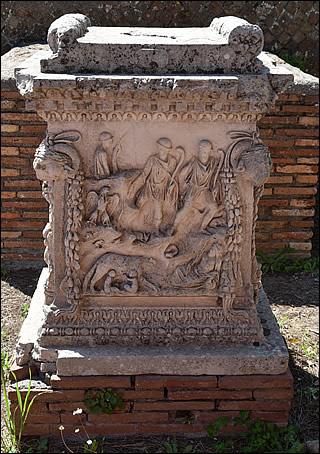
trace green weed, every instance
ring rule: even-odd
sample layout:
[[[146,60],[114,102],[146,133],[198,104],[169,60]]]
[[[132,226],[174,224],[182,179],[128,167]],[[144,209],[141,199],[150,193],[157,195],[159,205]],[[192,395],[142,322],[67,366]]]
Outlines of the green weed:
[[[11,272],[10,268],[5,267],[7,266],[1,265],[1,277],[5,279],[9,276]]]
[[[108,414],[112,414],[116,407],[123,409],[124,405],[123,400],[121,395],[113,391],[111,387],[106,389],[92,390],[86,392],[85,397],[84,404],[90,409],[91,413],[96,414],[104,413]]]
[[[9,368],[1,362],[1,381],[6,411],[6,414],[1,414],[5,429],[2,431],[1,444],[2,452],[7,453],[15,453],[20,452],[22,433],[32,405],[35,399],[40,393],[35,396],[29,401],[31,389],[31,369],[29,369],[30,378],[28,386],[28,390],[25,398],[23,401],[15,374],[12,372],[16,385],[16,390],[18,401],[18,405],[12,414],[7,391],[7,387],[9,379]],[[19,417],[20,423],[17,432],[16,415],[18,409],[20,414]]]
[[[37,443],[37,446],[35,446],[31,445],[26,452],[28,453],[26,454],[33,453],[46,453],[48,450],[48,439],[46,438],[41,440],[40,439]]]
[[[24,318],[26,318],[28,314],[29,308],[29,307],[28,303],[24,303],[26,304],[22,305],[20,310],[21,312],[21,316]]]
[[[191,445],[187,445],[182,452],[181,449],[180,450],[176,439],[174,439],[172,443],[166,442],[163,443],[163,445],[167,453],[177,453],[181,452],[186,453],[192,453],[193,449],[193,446]]]
[[[287,272],[292,272],[301,271],[309,273],[313,276],[319,276],[319,257],[313,257],[309,259],[304,259],[301,257],[296,257],[291,255],[297,251],[289,246],[283,249],[279,249],[275,254],[269,255],[264,254],[261,250],[256,250],[257,260],[261,264],[263,272],[278,272],[282,271]]]
[[[233,418],[234,426],[244,425],[247,429],[241,435],[241,446],[237,452],[246,453],[300,453],[304,448],[304,444],[299,441],[298,436],[298,428],[294,426],[290,426],[281,428],[274,424],[266,423],[259,419],[255,421],[250,420],[250,411],[240,411],[240,417]],[[230,418],[219,418],[216,424],[209,425],[207,432],[210,437],[218,436],[221,429],[230,423]],[[223,439],[213,445],[215,452],[221,452],[225,453],[234,448],[233,441]]]
[[[286,53],[280,53],[279,56],[282,59],[286,62],[293,66],[298,68],[305,72],[307,72],[307,61],[300,57],[299,56]]]

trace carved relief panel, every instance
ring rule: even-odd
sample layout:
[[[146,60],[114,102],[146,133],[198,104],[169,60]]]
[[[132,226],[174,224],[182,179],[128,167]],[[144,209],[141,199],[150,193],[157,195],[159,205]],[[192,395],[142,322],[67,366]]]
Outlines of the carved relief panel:
[[[50,133],[37,151],[34,166],[39,178],[43,180],[44,193],[50,205],[50,221],[44,232],[46,247],[45,257],[50,271],[46,293],[47,303],[50,307],[48,335],[57,329],[64,332],[67,326],[86,326],[90,320],[97,329],[105,329],[105,342],[125,342],[126,336],[112,335],[112,322],[106,328],[97,328],[110,311],[113,315],[118,304],[124,304],[123,312],[119,311],[113,326],[133,325],[134,338],[151,338],[138,333],[151,324],[156,309],[158,321],[155,325],[160,331],[151,335],[158,341],[163,335],[167,342],[168,333],[166,307],[171,304],[176,306],[169,317],[178,333],[171,342],[185,342],[186,338],[178,334],[179,329],[205,329],[197,343],[210,343],[209,330],[222,324],[227,331],[212,333],[212,339],[232,338],[234,330],[240,330],[244,342],[261,337],[254,309],[259,271],[255,263],[253,231],[257,205],[263,183],[270,172],[270,155],[250,123],[245,130],[239,130],[239,124],[220,123],[221,128],[213,128],[207,123],[196,123],[186,128],[185,123],[154,122],[146,128],[144,124],[136,122],[101,123],[93,129],[91,121],[81,126],[81,135],[77,130],[77,123],[71,123],[69,131],[61,131],[59,122],[49,125]],[[146,311],[146,323],[138,328],[136,318],[126,321],[127,311],[133,309],[132,303],[137,311]],[[202,307],[192,315],[193,324],[199,328],[190,328],[187,312],[194,308],[195,296]],[[126,342],[132,343],[132,334]],[[181,304],[190,308],[181,309]],[[63,248],[59,246],[63,238]]]

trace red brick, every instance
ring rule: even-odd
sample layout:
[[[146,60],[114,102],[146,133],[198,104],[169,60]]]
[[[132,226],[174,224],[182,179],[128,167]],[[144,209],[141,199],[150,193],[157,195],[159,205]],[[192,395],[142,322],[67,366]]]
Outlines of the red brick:
[[[20,208],[24,209],[37,208],[48,208],[48,204],[45,200],[36,202],[34,201],[30,202],[32,201],[25,200],[27,201],[17,201],[3,202],[3,207],[12,208]]]
[[[136,389],[150,389],[173,388],[213,388],[217,386],[217,377],[215,376],[196,377],[184,376],[175,377],[167,376],[156,376],[142,375],[136,377]]]
[[[2,191],[1,193],[1,197],[4,199],[8,199],[15,198],[16,196],[16,192],[14,192]]]
[[[291,149],[287,149],[281,150],[283,149],[278,149],[270,150],[272,157],[276,155],[285,156],[318,156],[319,154],[319,150],[317,149],[308,148],[304,149],[300,148],[296,149],[289,148]]]
[[[264,196],[272,195],[272,188],[264,188],[263,195]]]
[[[35,400],[30,408],[30,414],[44,414],[48,413],[48,404],[44,402],[40,402],[40,403]]]
[[[67,424],[85,424],[87,421],[87,414],[83,412],[82,414],[78,415],[73,415],[73,413],[69,412],[71,413],[60,413],[61,417],[61,422]]]
[[[283,105],[282,107],[282,111],[284,112],[303,113],[318,113],[319,111],[319,107],[317,106],[296,105]]]
[[[40,424],[38,425],[47,424],[45,425],[54,424],[58,424],[61,422],[60,419],[60,415],[58,414],[51,413],[47,413],[45,414],[41,414],[37,415],[33,414],[28,415],[27,422],[28,426],[30,424]]]
[[[310,251],[312,249],[312,245],[311,242],[304,243],[300,242],[289,242],[289,246],[292,248],[297,250],[298,251]]]
[[[179,402],[174,401],[170,402],[134,402],[134,411],[165,411],[188,410],[212,410],[215,406],[214,401],[210,402],[204,401],[181,401]]]
[[[291,407],[291,402],[286,400],[270,401],[237,401],[223,400],[218,403],[218,410],[250,410],[273,411],[288,411]]]
[[[34,198],[43,198],[42,193],[40,190],[38,191],[20,191],[17,193],[17,197],[20,198],[27,198],[25,199]]]
[[[7,212],[2,212],[1,214],[1,218],[4,219],[15,219],[20,218],[21,215],[20,212],[16,211],[11,211]]]
[[[277,166],[277,172],[280,173],[288,173],[292,174],[299,173],[317,173],[318,171],[318,166],[312,165],[303,165],[298,165]]]
[[[290,226],[294,227],[303,228],[312,228],[314,225],[314,221],[291,221],[290,224]]]
[[[268,137],[273,136],[274,133],[273,129],[260,129],[259,133],[260,137]]]
[[[2,121],[18,121],[35,122],[39,122],[43,123],[43,119],[35,113],[2,113],[1,115]]]
[[[51,412],[55,412],[68,411],[72,412],[79,408],[85,409],[86,408],[83,402],[84,401],[77,401],[73,402],[65,402],[53,403],[49,402],[49,411]]]
[[[319,140],[313,139],[297,139],[296,141],[296,145],[298,146],[315,147],[319,147]]]
[[[19,148],[17,147],[1,147],[1,155],[8,156],[15,156],[19,155]]]
[[[19,147],[20,153],[21,154],[23,154],[34,155],[36,151],[36,148],[34,147]]]
[[[54,374],[51,378],[51,385],[53,389],[80,389],[101,388],[105,388],[109,387],[116,388],[131,388],[131,381],[130,376],[124,377],[119,377],[115,376],[113,377],[95,376],[85,377],[87,376],[79,377],[61,377]]]
[[[43,247],[43,241],[39,242],[33,241],[35,242],[29,241],[24,241],[26,242],[20,241],[4,241],[4,247],[9,248],[19,248],[21,247],[33,249],[42,249]]]
[[[17,99],[21,99],[22,97],[18,91],[13,91],[1,90],[1,96],[2,98]]]
[[[5,144],[15,144],[19,145],[34,144],[39,145],[41,141],[42,140],[38,137],[22,137],[18,136],[18,137],[13,136],[11,137],[7,136],[3,136],[2,139],[2,143]]]
[[[162,400],[164,397],[164,390],[158,390],[128,391],[126,390],[120,393],[123,395],[123,400],[134,400],[143,399],[143,400],[147,399],[158,400]]]
[[[205,422],[207,423],[214,422],[219,418],[223,418],[227,417],[228,418],[232,421],[233,418],[240,417],[240,411],[225,411],[213,410],[215,411],[207,412],[198,412],[196,416],[196,421],[199,422]]]
[[[24,158],[14,156],[12,157],[3,157],[1,160],[1,164],[3,165],[16,166],[23,167],[27,165],[28,163],[28,161]]]
[[[36,175],[34,169],[32,168],[27,168],[25,169],[21,169],[21,175],[25,176],[28,175],[28,176],[30,175],[34,176]]]
[[[256,411],[252,411],[250,415],[250,419],[253,420],[261,419],[267,422],[287,422],[288,420],[288,412],[276,412]]]
[[[296,162],[294,158],[278,158],[274,157],[272,158],[273,164],[294,164]]]
[[[267,116],[262,118],[261,118],[258,123],[258,125],[263,124],[296,124],[298,121],[298,117],[290,116]]]
[[[44,222],[38,221],[25,221],[21,220],[19,221],[3,221],[3,227],[14,228],[24,229],[25,228],[43,228],[45,224]]]
[[[277,100],[277,102],[289,101],[293,101],[298,102],[301,100],[301,95],[299,94],[279,94]]]
[[[270,233],[263,233],[258,231],[257,233],[256,231],[255,237],[257,241],[269,241],[270,239]]]
[[[21,125],[20,129],[21,133],[38,134],[45,136],[47,128],[46,125]]]
[[[265,229],[269,230],[274,229],[281,229],[285,227],[288,223],[287,221],[266,221],[258,220],[256,224],[256,228],[259,229]]]
[[[30,254],[22,253],[16,254],[18,253],[5,253],[5,259],[8,260],[30,260],[28,259],[34,260],[39,259],[43,259],[43,255],[40,255],[36,253]]]
[[[293,177],[291,176],[270,176],[268,180],[267,179],[266,184],[279,184],[292,183],[293,179]]]
[[[8,181],[5,181],[4,184],[5,187],[9,187],[28,188],[39,188],[39,191],[41,191],[41,185],[40,181],[36,180],[12,180]]]
[[[314,195],[317,193],[317,189],[312,187],[306,188],[308,187],[275,187],[274,190],[274,194],[277,195],[291,194],[291,195],[295,194],[296,195],[300,194],[301,195]]]
[[[319,117],[314,117],[306,116],[308,117],[302,116],[300,117],[299,118],[299,123],[300,125],[309,126],[318,126],[319,124]]]
[[[148,422],[164,422],[168,421],[168,412],[157,412],[153,413],[147,412],[142,412],[140,413],[130,413],[114,414],[110,415],[102,414],[97,415],[91,414],[88,415],[88,422],[96,424],[103,424],[105,423],[112,424],[141,423]]]
[[[37,402],[68,402],[72,401],[74,405],[78,400],[83,401],[84,399],[84,390],[73,390],[55,391],[49,390],[44,393],[36,397]],[[12,401],[17,401],[17,396],[15,391],[9,391],[9,399]],[[36,395],[40,392],[32,389],[30,393],[30,399]],[[27,391],[22,389],[20,392],[23,397],[25,397]]]
[[[308,103],[319,103],[319,95],[306,95],[305,98],[305,102]]]
[[[25,425],[22,432],[23,436],[46,436],[50,435],[50,427],[48,424],[44,423],[44,424],[30,424]]]
[[[145,424],[141,425],[136,425],[136,433],[139,434],[161,434],[161,435],[170,433],[174,434],[175,433],[206,433],[206,429],[200,425],[193,424],[189,425],[183,424],[164,424],[158,425]]]
[[[12,110],[16,108],[16,102],[11,100],[2,100],[1,103],[1,109],[4,110]]]
[[[319,133],[318,129],[308,129],[302,128],[300,129],[276,129],[276,131],[275,131],[277,135],[292,136],[311,137],[318,137]]]
[[[28,232],[23,232],[23,238],[42,238],[43,236],[41,231],[26,231]]]
[[[275,113],[280,112],[280,108],[281,109],[279,105],[276,105],[272,107],[269,109],[270,114],[271,113]]]
[[[289,202],[288,200],[282,200],[278,199],[274,200],[269,200],[271,199],[265,200],[263,199],[259,201],[259,205],[262,206],[288,206]]]
[[[1,234],[1,238],[17,238],[21,236],[22,232],[10,232],[2,231]]]
[[[298,207],[306,208],[311,207],[315,205],[315,199],[313,198],[311,199],[291,199],[290,202],[290,206],[294,207]]]
[[[233,391],[217,390],[194,390],[192,391],[169,391],[168,396],[168,400],[188,400],[188,401],[200,399],[228,399],[233,400],[250,399],[252,396],[252,392],[249,390],[236,391],[232,390]]]
[[[34,366],[26,366],[28,365],[22,366],[18,366],[15,360],[11,366],[10,365],[10,370],[9,379],[12,380],[16,380],[14,379],[21,380],[27,378],[29,379],[30,375],[29,374],[29,370],[31,371],[31,375],[34,376],[38,375],[38,371],[36,367]],[[15,375],[15,379],[13,375],[13,373]]]
[[[275,232],[277,233],[272,233],[272,238],[277,239],[300,239],[304,240],[309,239],[313,236],[313,233],[311,232]]]
[[[264,141],[265,145],[271,148],[282,148],[282,147],[286,148],[294,146],[294,140],[292,139],[283,140],[279,139],[265,139]]]
[[[20,170],[16,169],[1,169],[1,176],[4,177],[15,176],[19,176],[20,174]]]
[[[266,400],[282,400],[291,399],[293,396],[294,392],[292,388],[288,389],[283,389],[279,388],[281,389],[261,389],[255,390],[253,391],[253,395],[254,399],[261,400],[261,399]]]
[[[297,163],[300,164],[318,164],[319,162],[319,158],[317,157],[300,157],[302,158],[297,158]]]
[[[219,382],[219,388],[226,389],[244,389],[267,388],[290,388],[293,384],[293,379],[290,370],[287,370],[287,372],[283,374],[275,375],[254,375],[232,376],[224,376],[220,377]]]
[[[296,209],[273,209],[272,211],[272,215],[275,216],[286,216],[305,217],[310,217],[314,216],[314,210],[312,209],[300,209],[302,210]]]

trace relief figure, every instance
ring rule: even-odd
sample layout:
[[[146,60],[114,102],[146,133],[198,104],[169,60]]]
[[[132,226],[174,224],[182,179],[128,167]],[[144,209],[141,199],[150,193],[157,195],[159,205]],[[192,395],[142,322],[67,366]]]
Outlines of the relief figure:
[[[176,218],[173,229],[173,234],[179,236],[186,232],[195,232],[208,233],[207,229],[214,226],[214,219],[221,218],[223,211],[221,183],[219,177],[224,155],[222,150],[214,150],[210,141],[206,140],[201,140],[199,144],[198,156],[194,156],[183,168],[179,176],[179,185],[180,199],[184,202]]]
[[[108,132],[102,132],[99,137],[101,143],[96,149],[94,157],[94,164],[95,178],[100,179],[108,177],[112,174],[118,172],[118,167],[117,160],[121,147],[120,142],[112,149],[113,141],[113,136]]]
[[[172,144],[169,138],[162,138],[157,141],[158,150],[158,154],[150,156],[144,168],[133,180],[129,188],[128,195],[128,201],[130,206],[139,208],[140,217],[147,231],[157,233],[165,231],[169,225],[173,224],[178,206],[178,184],[176,178],[177,161],[172,152]]]

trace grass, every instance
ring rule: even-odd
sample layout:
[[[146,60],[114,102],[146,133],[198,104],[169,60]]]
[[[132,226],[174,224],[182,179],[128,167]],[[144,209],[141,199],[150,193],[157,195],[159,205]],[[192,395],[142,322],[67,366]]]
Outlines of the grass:
[[[305,258],[295,256],[296,250],[288,246],[288,247],[279,250],[274,254],[268,255],[259,250],[256,250],[257,260],[261,264],[263,272],[278,272],[282,271],[287,272],[295,272],[300,271],[304,272],[309,273],[313,276],[319,276],[319,257],[315,256],[308,259],[303,259]]]

